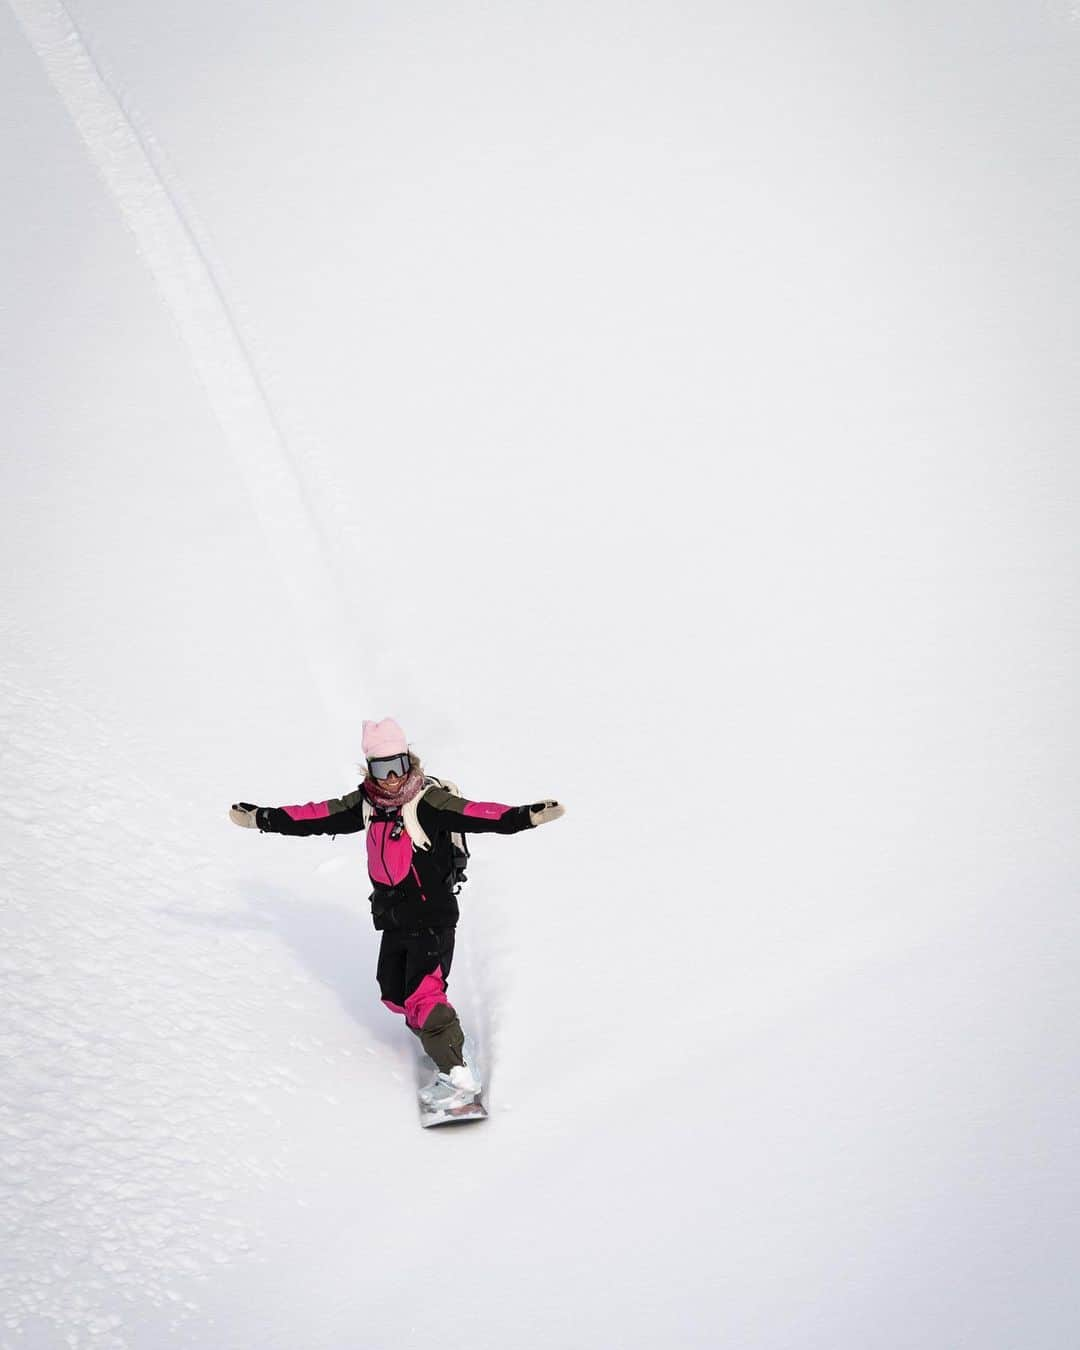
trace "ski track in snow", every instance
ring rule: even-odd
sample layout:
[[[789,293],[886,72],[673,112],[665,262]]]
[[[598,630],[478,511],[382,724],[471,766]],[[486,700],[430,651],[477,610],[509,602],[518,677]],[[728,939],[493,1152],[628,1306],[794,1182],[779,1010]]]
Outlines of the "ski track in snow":
[[[349,630],[332,550],[305,490],[303,478],[275,420],[270,403],[210,260],[209,244],[179,182],[153,138],[113,86],[68,11],[59,0],[10,0],[11,8],[66,109],[133,236],[187,348],[240,475],[293,609],[293,621],[328,713],[343,717],[355,697],[356,660],[346,636]]]

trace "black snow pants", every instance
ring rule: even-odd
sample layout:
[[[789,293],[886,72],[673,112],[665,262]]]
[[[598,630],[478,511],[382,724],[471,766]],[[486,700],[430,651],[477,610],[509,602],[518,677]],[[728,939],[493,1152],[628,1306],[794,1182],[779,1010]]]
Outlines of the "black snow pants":
[[[382,999],[393,1011],[404,1012],[411,1024],[416,1020],[409,1017],[410,1007],[427,976],[437,972],[444,996],[454,951],[455,927],[408,932],[392,929],[383,930],[379,951],[376,976]]]
[[[444,1073],[463,1062],[464,1036],[456,1013],[446,996],[446,986],[454,951],[455,927],[408,932],[390,929],[383,930],[376,975],[384,1004],[393,1011],[405,1015],[407,1026],[418,1035],[428,1055]]]

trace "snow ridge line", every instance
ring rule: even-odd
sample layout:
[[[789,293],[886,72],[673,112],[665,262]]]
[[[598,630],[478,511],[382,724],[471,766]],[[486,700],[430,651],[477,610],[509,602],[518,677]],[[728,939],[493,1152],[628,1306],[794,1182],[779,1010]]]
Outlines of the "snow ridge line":
[[[62,0],[9,0],[10,7],[83,141],[98,172],[119,209],[179,331],[249,497],[253,511],[294,612],[293,617],[318,692],[332,721],[346,718],[353,701],[347,691],[354,686],[355,654],[349,651],[347,610],[328,542],[207,252],[207,244],[191,210],[181,207],[179,189],[151,135],[138,127],[138,118],[114,90]],[[242,581],[253,583],[255,570]]]

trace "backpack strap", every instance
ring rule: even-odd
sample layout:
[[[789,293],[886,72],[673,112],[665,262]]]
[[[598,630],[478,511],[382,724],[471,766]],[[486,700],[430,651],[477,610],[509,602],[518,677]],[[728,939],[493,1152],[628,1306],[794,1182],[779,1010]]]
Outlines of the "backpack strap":
[[[432,847],[431,841],[418,821],[418,806],[430,788],[435,787],[446,789],[455,795],[459,795],[458,785],[431,775],[425,775],[425,786],[423,791],[402,807],[402,816],[406,830],[415,848],[428,853]]]

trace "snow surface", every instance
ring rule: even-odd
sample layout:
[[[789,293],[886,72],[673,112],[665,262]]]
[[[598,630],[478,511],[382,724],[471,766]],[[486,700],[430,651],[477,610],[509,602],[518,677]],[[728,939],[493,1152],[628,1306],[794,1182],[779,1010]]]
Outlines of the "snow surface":
[[[0,702],[3,1020],[0,1024],[0,1344],[20,1350],[373,1350],[672,1346],[732,1350],[1052,1350],[1077,1344],[1077,616],[1078,16],[1069,2],[818,5],[236,3],[13,0],[0,10],[3,494]],[[227,823],[230,801],[301,802],[355,785],[362,717],[397,715],[431,768],[482,799],[567,801],[564,821],[476,848],[450,990],[487,1055],[488,1122],[459,1130],[418,1128],[412,1040],[377,1001],[361,841],[254,838]]]

